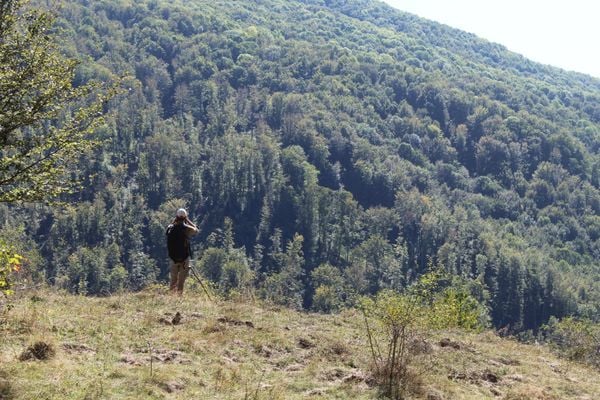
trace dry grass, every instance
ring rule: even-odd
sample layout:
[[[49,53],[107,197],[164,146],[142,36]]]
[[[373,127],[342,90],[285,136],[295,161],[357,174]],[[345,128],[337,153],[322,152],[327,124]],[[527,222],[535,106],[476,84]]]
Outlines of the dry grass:
[[[586,366],[570,362],[554,357],[545,346],[524,345],[513,340],[500,338],[490,332],[477,335],[467,335],[458,332],[452,333],[445,332],[445,336],[461,344],[459,351],[451,347],[436,348],[437,357],[433,370],[431,385],[447,394],[447,398],[472,399],[486,399],[499,398],[505,400],[554,400],[571,399],[590,400],[598,398],[600,391],[600,373]]]
[[[14,300],[14,306],[0,325],[0,399],[251,399],[378,399],[377,389],[369,386],[368,359],[360,318],[352,311],[330,316],[297,312],[246,302],[207,301],[201,292],[190,291],[181,298],[167,295],[164,288],[153,288],[141,293],[120,295],[107,298],[86,298],[45,291]],[[419,376],[423,389],[415,398],[427,398],[428,394],[439,393],[445,399],[593,399],[600,390],[600,375],[590,369],[554,358],[545,348],[523,345],[488,333],[477,335],[445,332],[430,342],[433,351],[419,367],[424,373]],[[56,354],[48,360],[19,361],[19,357],[32,343],[51,343]],[[438,346],[444,336],[461,344],[459,349]],[[179,324],[170,323],[178,311],[182,314]]]

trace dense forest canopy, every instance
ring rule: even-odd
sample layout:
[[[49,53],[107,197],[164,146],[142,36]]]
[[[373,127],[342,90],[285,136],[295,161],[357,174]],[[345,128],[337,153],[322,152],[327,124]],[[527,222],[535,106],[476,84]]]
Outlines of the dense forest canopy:
[[[467,33],[415,17],[372,0],[237,1],[167,0],[64,0],[55,29],[66,55],[80,60],[74,85],[123,76],[128,90],[110,101],[106,125],[96,133],[106,144],[81,161],[78,173],[90,177],[81,192],[66,199],[71,205],[53,209],[41,205],[2,206],[3,236],[20,242],[33,276],[76,293],[105,294],[126,288],[137,290],[168,275],[164,230],[176,208],[185,205],[202,230],[194,245],[200,271],[225,293],[253,288],[268,299],[284,304],[330,312],[386,287],[401,290],[430,268],[440,267],[469,282],[471,292],[489,307],[493,325],[515,331],[535,329],[552,315],[600,316],[600,80],[538,64]]]

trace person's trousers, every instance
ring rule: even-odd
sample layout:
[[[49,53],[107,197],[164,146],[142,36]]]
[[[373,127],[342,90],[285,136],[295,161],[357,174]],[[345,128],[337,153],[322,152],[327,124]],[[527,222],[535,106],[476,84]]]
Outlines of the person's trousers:
[[[190,260],[189,258],[182,262],[174,262],[171,264],[170,277],[170,290],[174,291],[176,290],[181,293],[183,293],[184,283],[189,273],[190,265]]]

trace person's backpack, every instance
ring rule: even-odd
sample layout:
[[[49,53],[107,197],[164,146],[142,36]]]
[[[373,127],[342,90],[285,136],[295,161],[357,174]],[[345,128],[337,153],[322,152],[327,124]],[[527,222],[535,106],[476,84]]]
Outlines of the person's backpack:
[[[185,227],[183,223],[180,223],[169,226],[166,233],[167,237],[168,256],[175,262],[183,262],[189,257],[191,257],[191,253],[189,240],[185,232]]]

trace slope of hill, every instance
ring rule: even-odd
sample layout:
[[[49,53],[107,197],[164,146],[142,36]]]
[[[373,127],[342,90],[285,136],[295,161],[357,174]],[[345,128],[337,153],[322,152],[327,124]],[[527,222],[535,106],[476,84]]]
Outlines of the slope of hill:
[[[377,388],[371,386],[368,347],[363,326],[355,311],[347,311],[335,316],[297,312],[282,308],[269,307],[250,301],[207,301],[201,292],[191,291],[182,298],[165,295],[164,288],[156,287],[134,294],[115,295],[108,298],[92,298],[41,291],[14,301],[15,307],[0,317],[0,399],[180,399],[188,398],[221,399],[379,399]],[[419,345],[428,351],[416,357],[413,399],[545,399],[593,399],[600,391],[600,377],[597,371],[557,359],[542,346],[523,345],[511,340],[501,339],[490,332],[479,334],[457,332],[436,332]],[[49,344],[55,352],[46,360],[18,360],[26,347],[38,341]],[[169,325],[177,310],[183,315],[178,325]],[[451,346],[441,347],[444,338],[450,338]]]
[[[372,294],[383,288],[402,289],[433,265],[472,281],[474,295],[489,307],[493,324],[515,332],[537,328],[552,315],[600,316],[600,160],[600,81],[536,64],[468,34],[400,12],[374,1],[173,1],[65,1],[57,25],[66,53],[82,60],[77,83],[123,74],[129,91],[110,103],[107,126],[98,133],[106,142],[73,173],[88,177],[81,193],[70,198],[72,205],[64,208],[26,207],[19,213],[2,206],[2,236],[19,243],[30,262],[25,272],[76,294],[106,294],[126,287],[136,291],[167,276],[164,230],[177,206],[186,206],[203,231],[195,245],[202,272],[225,293],[252,287],[261,295],[283,305],[329,311],[352,304],[357,295]]]

